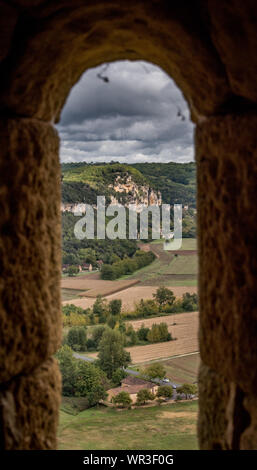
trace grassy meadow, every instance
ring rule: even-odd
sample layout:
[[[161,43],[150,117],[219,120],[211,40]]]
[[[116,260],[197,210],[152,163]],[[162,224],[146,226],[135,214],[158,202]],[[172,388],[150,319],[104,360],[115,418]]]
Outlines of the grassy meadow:
[[[196,433],[198,404],[197,400],[178,403],[173,403],[168,405],[138,408],[130,410],[120,410],[99,406],[82,411],[76,415],[72,415],[66,412],[61,410],[58,438],[59,446],[59,450],[135,450],[139,449],[154,450],[193,450],[198,448]]]

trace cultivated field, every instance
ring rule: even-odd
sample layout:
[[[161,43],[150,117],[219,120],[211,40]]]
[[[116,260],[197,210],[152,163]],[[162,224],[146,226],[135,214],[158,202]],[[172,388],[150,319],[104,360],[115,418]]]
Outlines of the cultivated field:
[[[156,256],[154,262],[147,266],[126,277],[126,279],[138,279],[142,285],[149,286],[163,285],[167,287],[174,286],[197,286],[197,280],[198,263],[197,258],[197,244],[196,239],[183,239],[181,250],[173,251],[165,251],[163,248],[163,242],[157,240],[148,244],[140,244],[140,248],[144,251],[153,251]]]
[[[156,406],[145,408],[119,411],[115,409],[100,407],[91,408],[73,416],[63,411],[60,412],[60,417],[58,439],[60,450],[114,450],[135,450],[139,449],[154,450],[163,450],[167,449],[180,450],[193,450],[198,448],[196,433],[198,405],[197,401],[190,402],[176,403],[163,406]]]
[[[154,294],[159,286],[145,286],[140,284],[128,288],[105,297],[109,301],[115,299],[122,299],[122,309],[124,312],[133,310],[136,302],[138,302],[142,299],[153,299],[153,292]],[[168,287],[174,292],[175,297],[181,297],[186,292],[193,293],[197,293],[197,286],[191,286],[189,287],[185,286],[176,286],[172,287]],[[84,309],[91,307],[95,301],[95,298],[84,297],[71,300],[73,304]],[[113,287],[113,283],[119,281],[101,281],[104,282],[111,282]],[[63,305],[71,302],[67,300],[63,302]],[[99,286],[99,294],[101,290]],[[88,294],[88,292],[85,293]]]
[[[129,288],[137,284],[138,284],[139,280],[129,280],[125,281],[119,280],[121,281],[100,281],[103,283],[97,287],[96,287],[85,292],[79,294],[80,297],[96,298],[98,295],[102,295],[104,297],[109,296],[115,293],[120,292]]]
[[[61,292],[62,301],[71,300],[79,297],[79,294],[83,292],[77,289],[69,289],[63,288],[62,287]]]
[[[161,273],[176,275],[184,274],[191,275],[196,275],[198,271],[198,262],[197,255],[188,256],[186,255],[178,255],[172,260],[168,266],[166,266],[160,270],[160,274]]]
[[[182,244],[181,248],[177,252],[184,250],[189,250],[189,251],[193,250],[197,250],[197,240],[194,238],[183,238],[182,240]],[[155,240],[151,242],[151,245],[161,245],[164,243],[159,241],[161,240]]]
[[[168,316],[156,317],[144,320],[128,321],[137,330],[143,324],[149,328],[154,323],[159,323],[163,322],[167,323],[169,331],[176,340],[167,342],[124,348],[130,353],[133,364],[140,364],[164,358],[170,358],[174,356],[187,354],[199,351],[198,338],[199,317],[198,312],[186,312],[188,313],[174,314]],[[98,353],[86,353],[87,356],[96,358]]]
[[[131,322],[135,329],[139,329],[143,322],[145,326],[149,327],[154,323],[159,323],[164,322],[168,324],[168,329],[173,338],[177,338],[176,340],[162,343],[152,344],[144,346],[136,346],[126,349],[130,352],[133,364],[137,364],[161,358],[166,358],[179,355],[187,354],[193,352],[199,351],[198,338],[199,317],[198,312],[187,312],[189,313],[175,314],[169,316],[152,318],[142,321],[142,320]]]
[[[67,290],[69,289],[73,291],[72,293],[77,290],[79,296],[96,297],[99,295],[106,296],[111,294],[122,290],[132,286],[138,283],[138,280],[119,280],[111,281],[92,278],[89,275],[85,277],[74,278],[70,278],[62,279],[61,284],[61,288]]]
[[[167,377],[174,382],[179,384],[188,383],[195,383],[198,379],[197,379],[200,362],[200,354],[198,353],[196,354],[192,354],[180,357],[170,359],[165,361],[161,361],[161,364],[165,367],[166,371],[166,377]]]

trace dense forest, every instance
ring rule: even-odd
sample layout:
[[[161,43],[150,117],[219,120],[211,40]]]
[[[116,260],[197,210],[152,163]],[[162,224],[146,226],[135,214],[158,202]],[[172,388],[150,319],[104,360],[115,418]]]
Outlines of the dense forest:
[[[143,163],[133,164],[133,167],[140,171],[147,179],[153,188],[161,191],[163,203],[170,204],[177,204],[175,203],[187,204],[192,207],[196,207],[196,166],[194,162],[188,163],[179,163],[169,162],[167,163]]]
[[[91,239],[78,240],[74,234],[74,224],[78,221],[78,217],[75,217],[72,213],[66,212],[62,214],[62,244],[63,264],[68,264],[73,265],[84,263],[91,263],[93,267],[97,267],[97,261],[101,260],[105,263],[112,264],[124,259],[126,257],[132,257],[135,253],[137,249],[136,241],[127,239],[123,240],[118,239],[114,240],[110,240],[107,238],[103,240]]]

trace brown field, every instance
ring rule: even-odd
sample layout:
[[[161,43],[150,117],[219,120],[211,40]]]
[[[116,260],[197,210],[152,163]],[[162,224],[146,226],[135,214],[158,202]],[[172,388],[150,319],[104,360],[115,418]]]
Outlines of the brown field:
[[[136,302],[138,302],[142,299],[153,299],[153,293],[155,293],[158,287],[156,286],[144,286],[140,285],[135,285],[132,287],[127,288],[123,287],[123,290],[110,295],[103,294],[101,290],[101,285],[96,286],[96,289],[98,289],[98,293],[105,296],[108,301],[115,299],[122,299],[122,311],[132,311]],[[89,298],[89,290],[84,294],[88,296],[87,297],[71,300],[74,305],[81,307],[85,309],[91,307],[95,301],[95,298]],[[197,292],[197,286],[176,286],[174,287],[169,287],[174,293],[175,297],[181,297],[186,292],[193,293]],[[111,283],[109,289],[114,289],[114,283],[128,282],[130,281],[95,281],[93,282]],[[64,301],[63,304],[72,303],[67,301]],[[102,289],[105,287],[102,285]]]
[[[75,278],[66,278],[61,280],[61,289],[67,289],[78,290],[78,296],[96,297],[100,294],[106,296],[121,290],[125,289],[138,283],[139,281],[134,279],[132,280],[123,280],[111,281],[92,278],[88,275],[86,276],[82,276]]]
[[[177,383],[196,383],[198,379],[198,374],[200,363],[200,353],[194,353],[183,356],[176,357],[166,360],[161,360],[160,364],[161,363],[164,367],[166,371],[166,377],[173,381]]]
[[[124,289],[126,290],[134,285],[139,283],[139,281],[137,280],[123,280],[119,281],[102,281],[102,284],[95,288],[89,290],[85,292],[80,293],[79,296],[80,297],[96,298],[99,294],[103,296],[104,297],[109,296],[115,293],[123,291]],[[108,283],[110,282],[111,284]]]
[[[129,322],[127,322],[133,324],[135,329],[139,329],[142,324],[149,327],[154,323],[159,323],[164,322],[168,324],[169,331],[176,340],[162,343],[159,343],[142,346],[136,346],[125,349],[131,353],[132,363],[137,364],[169,357],[192,353],[193,352],[199,351],[198,338],[198,333],[199,317],[198,312],[189,312],[187,313],[177,314],[161,317],[157,317],[144,320],[145,321],[140,320]],[[97,357],[97,353],[91,353],[87,356]],[[172,324],[176,322],[176,326]]]
[[[199,319],[198,312],[186,312],[188,313],[176,314],[163,317],[157,317],[149,319],[129,322],[133,325],[136,330],[144,323],[145,326],[149,327],[154,323],[159,323],[163,322],[167,323],[169,332],[171,333],[173,338],[178,338],[174,341],[143,346],[137,346],[126,349],[130,352],[133,363],[140,363],[150,361],[156,359],[186,354],[193,352],[199,351],[198,338],[198,331]]]

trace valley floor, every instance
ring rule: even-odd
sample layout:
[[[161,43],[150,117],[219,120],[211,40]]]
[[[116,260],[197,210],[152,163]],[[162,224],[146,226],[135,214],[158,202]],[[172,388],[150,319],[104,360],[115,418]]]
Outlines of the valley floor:
[[[197,400],[179,403],[173,403],[169,405],[137,409],[127,410],[121,410],[106,408],[102,406],[98,406],[84,411],[74,416],[61,410],[58,439],[60,451],[66,449],[73,450],[135,450],[139,449],[150,450],[191,450],[198,449],[197,437],[196,435],[198,404]]]

